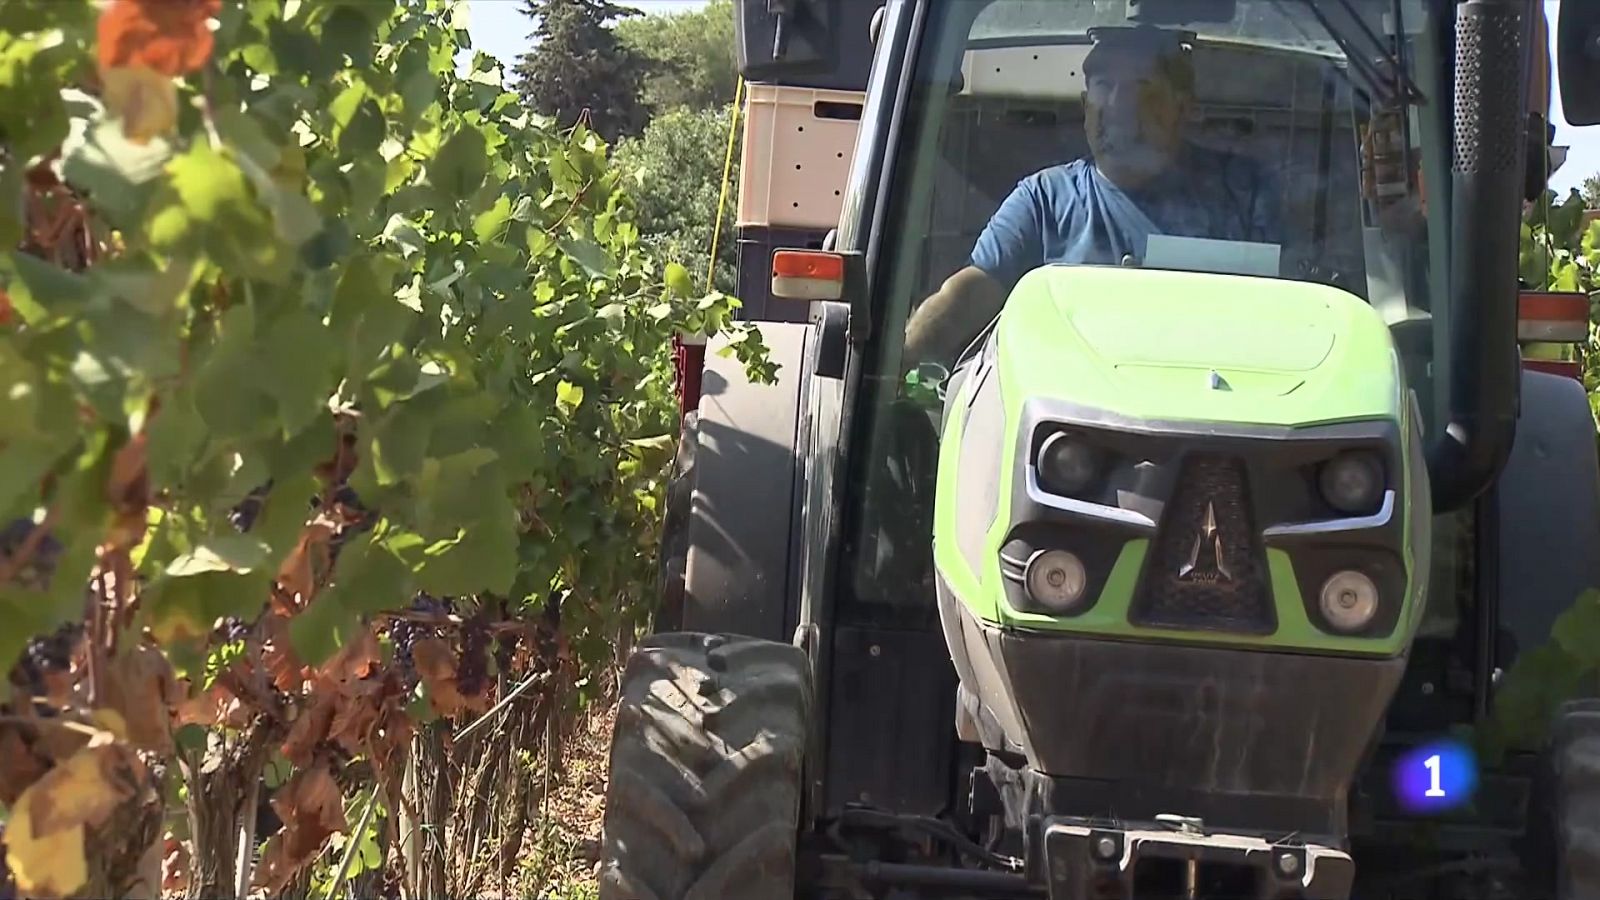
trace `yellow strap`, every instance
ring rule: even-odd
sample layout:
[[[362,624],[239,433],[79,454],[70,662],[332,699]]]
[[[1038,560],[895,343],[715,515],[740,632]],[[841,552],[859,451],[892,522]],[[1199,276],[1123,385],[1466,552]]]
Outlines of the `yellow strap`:
[[[733,155],[737,137],[744,87],[744,80],[741,76],[738,80],[730,120],[723,173],[714,229],[711,241],[706,280],[706,290],[709,294],[713,289],[714,277],[721,226],[730,186]]]

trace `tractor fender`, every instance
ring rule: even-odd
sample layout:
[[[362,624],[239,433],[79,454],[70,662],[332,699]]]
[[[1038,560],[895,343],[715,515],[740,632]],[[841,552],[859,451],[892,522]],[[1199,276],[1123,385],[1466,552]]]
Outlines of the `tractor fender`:
[[[707,348],[702,379],[690,509],[684,574],[682,630],[747,636],[789,643],[798,617],[799,522],[804,473],[801,444],[813,327],[808,323],[762,322],[757,325],[771,361],[778,366],[775,384],[752,384],[738,359],[718,353],[726,342],[714,339]]]
[[[1596,426],[1583,385],[1570,378],[1525,370],[1522,375],[1521,409],[1512,450],[1495,491],[1496,532],[1501,653],[1500,666],[1509,666],[1509,650],[1522,654],[1545,644],[1553,622],[1586,590],[1600,588],[1600,460],[1597,456]]]

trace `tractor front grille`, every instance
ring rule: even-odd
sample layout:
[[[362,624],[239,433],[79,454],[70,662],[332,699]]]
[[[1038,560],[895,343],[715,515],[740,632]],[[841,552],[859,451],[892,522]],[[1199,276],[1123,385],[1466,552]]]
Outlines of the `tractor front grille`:
[[[1167,505],[1130,612],[1131,623],[1141,626],[1265,634],[1276,630],[1276,619],[1270,594],[1268,572],[1252,516],[1247,477],[1243,463],[1236,458],[1198,454],[1185,462],[1175,493]]]

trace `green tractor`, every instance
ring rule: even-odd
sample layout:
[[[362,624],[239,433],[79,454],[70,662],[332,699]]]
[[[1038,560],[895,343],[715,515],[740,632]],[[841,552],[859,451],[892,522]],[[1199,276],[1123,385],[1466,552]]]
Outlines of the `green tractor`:
[[[839,117],[839,71],[871,62],[851,144],[825,150],[851,162],[836,229],[814,245],[772,246],[782,202],[739,222],[770,277],[770,304],[809,309],[809,319],[762,325],[780,373],[776,384],[751,384],[732,361],[708,352],[675,494],[691,502],[669,525],[680,602],[628,659],[613,739],[600,872],[602,898],[1374,898],[1600,898],[1600,695],[1575,679],[1537,740],[1511,736],[1493,756],[1473,756],[1519,676],[1537,678],[1553,625],[1585,590],[1600,588],[1600,464],[1588,398],[1578,380],[1523,364],[1518,341],[1586,338],[1588,298],[1518,299],[1517,254],[1521,206],[1549,175],[1541,103],[1545,12],[1530,0],[895,0],[741,0],[737,9],[742,72],[779,90],[760,127],[778,143],[746,144],[744,179],[770,179],[768,201],[807,164],[781,156]],[[1556,40],[1568,122],[1600,123],[1600,3],[1563,0]]]

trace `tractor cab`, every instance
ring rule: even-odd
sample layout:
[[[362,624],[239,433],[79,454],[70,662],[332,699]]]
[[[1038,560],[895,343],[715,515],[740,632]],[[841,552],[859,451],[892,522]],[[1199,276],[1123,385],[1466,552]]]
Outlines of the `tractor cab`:
[[[771,316],[762,328],[781,365],[777,384],[754,384],[710,353],[691,460],[677,482],[692,509],[669,535],[682,550],[681,611],[629,661],[614,741],[601,896],[1199,898],[1591,897],[1600,830],[1600,715],[1559,622],[1583,591],[1600,588],[1600,472],[1593,417],[1580,382],[1522,367],[1518,337],[1587,335],[1587,305],[1531,326],[1517,295],[1518,234],[1527,185],[1549,174],[1541,106],[1543,9],[1522,0],[1008,0],[742,0],[740,65],[774,90],[850,90],[807,82],[862,61],[846,50],[869,12],[872,53],[842,182],[804,175],[815,159],[745,171],[740,197],[765,196],[763,228],[834,194],[837,221],[822,240],[764,248],[766,303],[807,314]],[[1600,7],[1567,0],[1557,27],[1568,120],[1600,121],[1591,93],[1600,69]],[[811,147],[800,120],[791,145],[764,144],[762,160]],[[1507,718],[1547,727],[1509,734]]]

